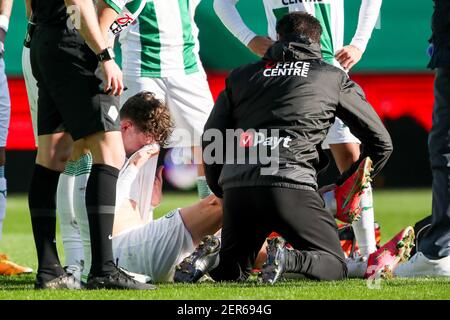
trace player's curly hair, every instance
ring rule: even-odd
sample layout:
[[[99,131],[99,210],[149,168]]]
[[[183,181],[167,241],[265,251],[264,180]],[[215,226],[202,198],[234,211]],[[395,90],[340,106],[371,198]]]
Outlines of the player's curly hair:
[[[321,36],[323,31],[320,22],[316,18],[309,14],[305,12],[291,12],[282,17],[277,23],[276,30],[281,40],[287,39],[292,36],[303,36],[307,37],[316,43],[320,43]]]
[[[152,137],[162,147],[166,145],[173,129],[173,125],[168,108],[164,102],[156,98],[154,93],[146,91],[142,91],[128,99],[120,110],[120,115],[121,119],[130,119],[138,129],[145,134]]]

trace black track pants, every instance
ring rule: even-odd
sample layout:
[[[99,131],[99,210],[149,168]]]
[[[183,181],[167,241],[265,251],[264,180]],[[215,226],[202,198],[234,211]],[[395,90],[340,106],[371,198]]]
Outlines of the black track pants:
[[[285,240],[298,250],[295,256],[295,262],[290,261],[289,266],[295,265],[295,271],[302,274],[311,279],[324,280],[340,280],[346,277],[347,271],[342,250],[340,245],[336,223],[332,215],[324,209],[324,202],[318,193],[314,191],[273,187],[244,187],[225,190],[223,202],[224,208],[222,235],[222,245],[220,253],[220,264],[209,273],[215,281],[234,281],[245,280],[249,275],[258,253],[268,235],[274,231],[283,236]]]

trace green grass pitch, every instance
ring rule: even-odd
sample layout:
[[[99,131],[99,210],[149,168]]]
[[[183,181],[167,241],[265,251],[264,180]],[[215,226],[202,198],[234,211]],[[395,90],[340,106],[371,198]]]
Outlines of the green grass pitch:
[[[450,280],[440,278],[382,280],[378,288],[369,288],[365,280],[348,280],[340,282],[319,282],[303,280],[290,280],[282,281],[273,286],[260,285],[256,280],[241,284],[202,283],[193,285],[161,284],[156,291],[148,292],[127,291],[123,292],[101,290],[93,292],[89,291],[33,291],[33,285],[34,275],[14,277],[0,277],[0,300],[25,299],[72,299],[76,300],[95,299],[213,299],[221,300],[232,299],[244,300],[249,299],[450,299]],[[382,239],[383,243],[395,234],[403,227],[411,224],[430,213],[431,203],[431,190],[375,190],[375,209],[376,219],[381,225]],[[7,215],[4,225],[3,238],[0,242],[0,252],[7,253],[13,261],[36,268],[36,256],[32,235],[26,197],[22,195],[11,195],[8,198]],[[156,215],[161,216],[170,210],[196,201],[196,196],[192,194],[174,194],[165,195],[162,205],[157,210]],[[63,252],[60,239],[58,239],[60,258],[64,261]]]

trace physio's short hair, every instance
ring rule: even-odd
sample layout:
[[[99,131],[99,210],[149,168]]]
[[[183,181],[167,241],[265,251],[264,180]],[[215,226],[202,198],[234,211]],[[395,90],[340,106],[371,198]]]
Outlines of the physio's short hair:
[[[164,102],[156,98],[154,93],[146,91],[142,91],[128,99],[120,110],[120,116],[122,120],[127,119],[131,120],[140,132],[152,137],[161,146],[165,146],[173,128],[173,126],[169,110]]]
[[[279,40],[283,40],[294,37],[298,36],[302,36],[306,37],[310,39],[316,43],[320,43],[320,39],[322,34],[322,27],[320,23],[316,18],[309,14],[305,12],[293,12],[287,14],[280,19],[277,23],[276,30],[279,36]]]

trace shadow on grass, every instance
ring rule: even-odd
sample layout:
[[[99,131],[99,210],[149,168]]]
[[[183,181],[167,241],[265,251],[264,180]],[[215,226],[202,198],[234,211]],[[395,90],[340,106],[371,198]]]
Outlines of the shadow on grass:
[[[7,290],[21,290],[33,288],[34,284],[35,276],[33,275],[22,275],[20,276],[0,276],[0,289]]]

